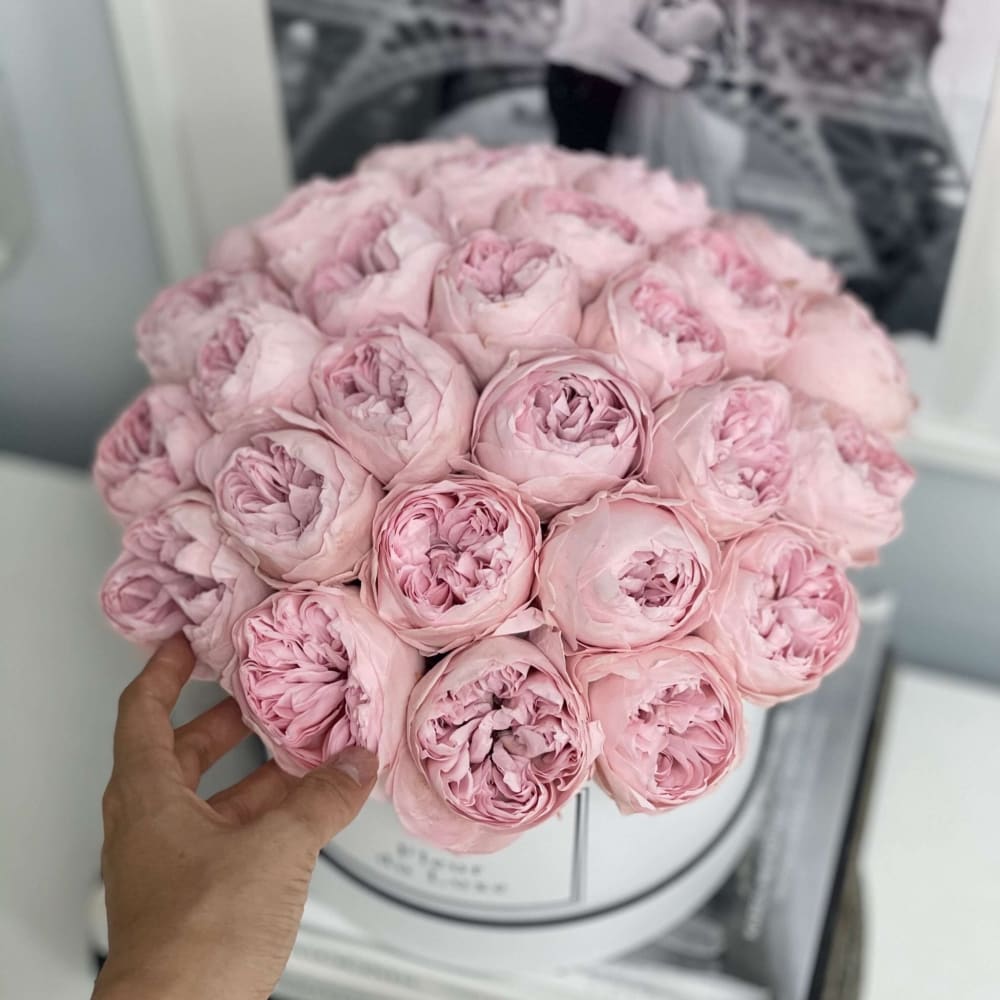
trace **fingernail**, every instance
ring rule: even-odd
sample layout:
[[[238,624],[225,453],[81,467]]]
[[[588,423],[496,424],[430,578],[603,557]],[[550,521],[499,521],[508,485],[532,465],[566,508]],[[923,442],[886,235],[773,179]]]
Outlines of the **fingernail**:
[[[366,786],[375,779],[378,768],[378,761],[376,756],[366,749],[358,747],[350,747],[339,754],[333,762],[331,767],[344,774],[360,787]]]

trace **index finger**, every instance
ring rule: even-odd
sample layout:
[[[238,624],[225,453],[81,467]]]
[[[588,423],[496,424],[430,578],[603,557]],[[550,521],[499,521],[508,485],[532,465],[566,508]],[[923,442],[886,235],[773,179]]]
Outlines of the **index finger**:
[[[153,751],[165,752],[173,758],[174,736],[170,716],[184,685],[191,675],[194,665],[194,657],[186,640],[178,634],[166,641],[153,655],[139,674],[124,690],[119,700],[118,716],[114,739],[114,758],[116,767],[120,767],[144,752]]]

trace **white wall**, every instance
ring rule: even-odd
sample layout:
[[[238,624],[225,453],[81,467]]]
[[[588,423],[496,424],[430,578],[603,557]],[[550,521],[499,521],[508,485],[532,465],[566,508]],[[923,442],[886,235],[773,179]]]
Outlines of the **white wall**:
[[[132,354],[131,327],[137,314],[159,284],[158,264],[148,221],[102,0],[0,0],[0,60],[19,132],[18,138],[31,186],[32,233],[21,259],[0,276],[0,450],[14,450],[83,465],[90,459],[95,436],[142,383],[143,375]]]

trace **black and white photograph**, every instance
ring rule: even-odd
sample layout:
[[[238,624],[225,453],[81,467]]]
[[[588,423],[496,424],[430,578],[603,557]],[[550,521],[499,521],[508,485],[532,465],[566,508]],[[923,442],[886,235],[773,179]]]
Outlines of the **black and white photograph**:
[[[1000,28],[1000,17],[977,0],[556,0],[271,0],[272,27],[295,172],[298,177],[349,172],[359,155],[380,142],[469,134],[490,146],[551,140],[565,147],[641,157],[681,179],[702,182],[718,209],[761,214],[833,263],[892,331],[936,335],[973,169],[979,124],[969,104],[985,107]]]

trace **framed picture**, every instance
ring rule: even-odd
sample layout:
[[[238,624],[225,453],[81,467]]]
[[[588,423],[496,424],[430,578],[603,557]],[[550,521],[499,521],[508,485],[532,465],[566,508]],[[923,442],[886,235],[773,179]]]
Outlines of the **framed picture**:
[[[1000,6],[970,0],[471,0],[108,0],[168,279],[196,270],[212,237],[225,227],[268,209],[293,180],[348,172],[358,157],[380,142],[471,134],[490,145],[552,140],[634,156],[704,183],[720,208],[760,213],[839,266],[849,285],[897,336],[922,405],[905,448],[915,460],[1000,479],[1000,173],[1000,82],[996,78]]]

